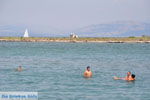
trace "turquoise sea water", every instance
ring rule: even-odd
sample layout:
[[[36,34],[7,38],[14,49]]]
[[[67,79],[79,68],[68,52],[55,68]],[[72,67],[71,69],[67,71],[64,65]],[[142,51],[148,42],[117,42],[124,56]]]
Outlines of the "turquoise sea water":
[[[124,43],[120,44],[106,43],[46,43],[38,42],[34,43],[30,42],[0,42],[0,91],[15,91],[38,92],[39,96],[39,100],[105,100],[150,100],[150,44],[142,43]],[[132,73],[136,74],[136,82],[128,82],[121,80],[113,80],[113,76],[117,76],[124,77],[127,71],[131,71]],[[93,73],[93,77],[88,79],[82,77],[84,71],[87,66],[91,66],[91,69]],[[24,67],[24,71],[20,72],[16,72],[15,69],[20,65]]]

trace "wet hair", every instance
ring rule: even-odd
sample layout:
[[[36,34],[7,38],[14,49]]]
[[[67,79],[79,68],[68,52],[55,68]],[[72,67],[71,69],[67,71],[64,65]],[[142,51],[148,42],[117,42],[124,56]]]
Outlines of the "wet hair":
[[[87,69],[91,67],[89,66],[87,66]]]
[[[130,75],[133,77],[131,78],[135,78],[135,75],[134,74]]]

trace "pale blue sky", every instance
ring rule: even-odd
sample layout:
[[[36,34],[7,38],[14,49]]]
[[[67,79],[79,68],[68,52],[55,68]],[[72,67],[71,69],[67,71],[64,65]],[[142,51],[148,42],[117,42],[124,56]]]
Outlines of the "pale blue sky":
[[[106,23],[117,21],[129,21],[150,22],[150,0],[0,0],[0,25],[24,25],[30,27],[30,28],[45,32],[49,32],[53,30],[63,31],[67,30],[71,30],[74,29],[93,24],[97,24]]]

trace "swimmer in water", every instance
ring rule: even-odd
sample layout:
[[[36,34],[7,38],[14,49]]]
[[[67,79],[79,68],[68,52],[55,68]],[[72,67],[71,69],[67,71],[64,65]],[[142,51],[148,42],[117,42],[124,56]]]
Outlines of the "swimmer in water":
[[[130,70],[128,73],[127,71],[127,77],[126,75],[125,80],[128,80],[131,75],[131,74]]]
[[[19,72],[23,71],[22,66],[20,66],[17,68],[17,72],[18,70]]]
[[[132,81],[135,80],[135,75],[133,74],[130,73],[132,72],[127,72],[127,76],[122,78],[118,77],[115,76],[114,79],[116,80],[120,80],[120,79],[128,81]]]
[[[84,77],[88,78],[92,77],[92,73],[90,69],[90,66],[87,66],[87,68],[85,72],[84,73]]]
[[[133,74],[129,76],[128,81],[134,81],[135,79],[135,75]]]

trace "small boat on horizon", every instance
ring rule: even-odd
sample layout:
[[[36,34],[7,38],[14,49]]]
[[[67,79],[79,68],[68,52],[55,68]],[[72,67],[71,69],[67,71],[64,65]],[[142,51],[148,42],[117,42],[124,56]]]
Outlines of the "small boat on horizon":
[[[24,37],[29,37],[29,34],[27,29],[26,28],[24,35]]]

